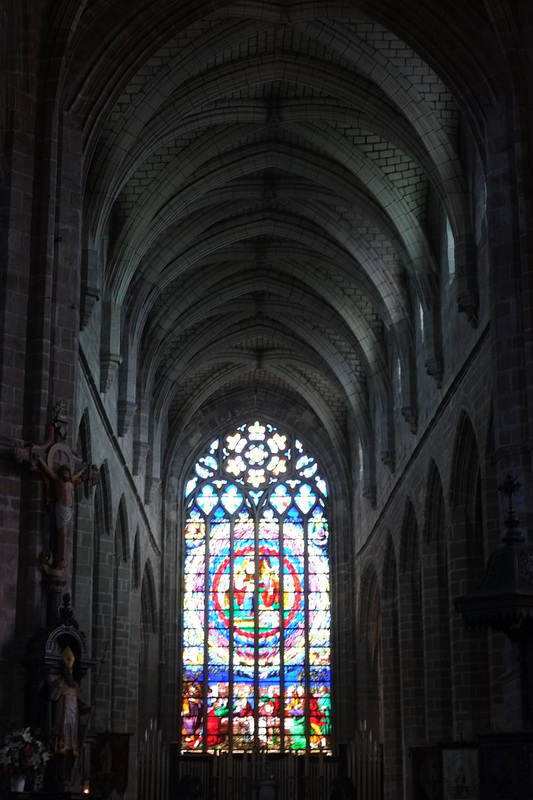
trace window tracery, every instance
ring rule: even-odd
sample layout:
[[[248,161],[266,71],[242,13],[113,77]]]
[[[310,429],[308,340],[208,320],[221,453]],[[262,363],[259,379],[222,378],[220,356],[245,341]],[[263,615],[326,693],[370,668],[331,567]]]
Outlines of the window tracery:
[[[326,481],[319,475],[318,464],[298,438],[280,432],[275,426],[257,420],[240,426],[212,442],[196,463],[185,490],[186,511],[183,616],[183,641],[182,752],[269,750],[275,752],[330,751],[330,599]]]

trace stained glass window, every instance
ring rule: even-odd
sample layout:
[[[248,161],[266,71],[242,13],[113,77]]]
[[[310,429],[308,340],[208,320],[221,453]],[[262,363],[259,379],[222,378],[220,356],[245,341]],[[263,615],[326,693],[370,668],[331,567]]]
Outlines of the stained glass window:
[[[212,442],[196,463],[185,489],[186,514],[183,613],[183,680],[181,745],[184,752],[244,751],[255,750],[278,752],[330,752],[330,599],[326,481],[318,473],[319,465],[298,439],[280,432],[272,425],[256,421],[240,426]]]

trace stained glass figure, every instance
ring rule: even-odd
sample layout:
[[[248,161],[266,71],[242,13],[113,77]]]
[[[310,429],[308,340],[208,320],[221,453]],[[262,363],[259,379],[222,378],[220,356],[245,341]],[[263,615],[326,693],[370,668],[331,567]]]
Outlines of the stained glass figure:
[[[184,574],[181,745],[184,752],[246,751],[297,752],[331,752],[330,597],[326,481],[319,475],[319,465],[299,440],[258,419],[242,425],[211,442],[192,468],[185,490],[186,513]]]

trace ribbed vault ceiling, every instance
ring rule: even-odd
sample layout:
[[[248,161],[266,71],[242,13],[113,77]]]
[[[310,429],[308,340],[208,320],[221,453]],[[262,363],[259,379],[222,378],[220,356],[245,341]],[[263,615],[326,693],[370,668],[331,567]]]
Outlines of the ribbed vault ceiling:
[[[174,445],[197,421],[203,410],[230,396],[245,411],[278,397],[279,408],[307,408],[330,441],[343,442],[349,421],[369,432],[368,381],[373,380],[385,404],[390,388],[391,353],[402,353],[409,346],[414,297],[431,310],[440,267],[427,234],[426,218],[430,193],[440,204],[456,237],[471,226],[466,183],[458,153],[460,113],[451,93],[430,66],[399,34],[386,28],[376,4],[264,3],[202,4],[94,0],[86,4],[69,49],[69,109],[82,123],[87,160],[85,218],[88,247],[100,255],[105,306],[123,322],[120,347],[138,405],[143,402]],[[423,53],[433,32],[416,33],[416,3],[393,30],[410,25]],[[484,16],[473,9],[467,26],[480,31]],[[460,58],[468,61],[467,48],[460,48]],[[434,23],[444,4],[436,3]]]

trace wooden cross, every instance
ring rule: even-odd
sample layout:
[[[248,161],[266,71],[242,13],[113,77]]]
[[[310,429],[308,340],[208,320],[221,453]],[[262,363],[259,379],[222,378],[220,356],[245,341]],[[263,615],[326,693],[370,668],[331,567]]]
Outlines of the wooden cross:
[[[44,442],[27,444],[22,443],[13,448],[15,459],[20,464],[29,463],[31,470],[39,473],[45,482],[48,502],[53,503],[55,510],[55,530],[54,545],[50,552],[45,554],[42,564],[43,572],[52,577],[58,577],[65,572],[65,552],[67,537],[70,532],[74,508],[74,485],[88,480],[93,485],[99,482],[100,472],[96,467],[85,464],[72,450],[66,440],[69,432],[66,403],[59,401],[55,406],[53,419],[49,426],[48,435]]]

